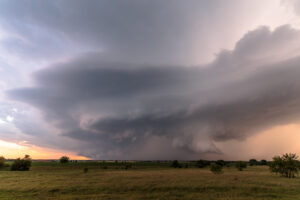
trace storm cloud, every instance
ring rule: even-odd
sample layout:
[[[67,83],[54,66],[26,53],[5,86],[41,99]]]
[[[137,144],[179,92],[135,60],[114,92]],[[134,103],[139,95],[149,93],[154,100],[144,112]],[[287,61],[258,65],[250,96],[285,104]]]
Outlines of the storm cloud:
[[[11,99],[26,103],[41,110],[46,120],[58,129],[60,135],[77,140],[83,143],[76,151],[82,155],[95,158],[126,159],[158,159],[173,158],[192,159],[206,153],[223,153],[215,146],[214,141],[225,141],[231,139],[242,140],[261,131],[276,125],[291,123],[299,121],[300,114],[300,64],[299,49],[300,31],[286,26],[282,26],[272,31],[265,27],[261,27],[247,33],[236,44],[234,50],[223,50],[216,56],[215,60],[206,65],[196,66],[145,64],[138,62],[128,62],[121,59],[114,61],[107,59],[99,52],[88,53],[64,62],[58,63],[37,71],[33,74],[34,86],[10,90],[6,93]]]
[[[238,157],[222,154],[227,151],[225,147],[229,142],[243,143],[263,132],[280,125],[299,123],[300,57],[299,3],[295,1],[267,0],[240,1],[236,0],[221,1],[215,0],[166,1],[122,0],[84,1],[76,0],[29,1],[3,0],[0,4],[0,142],[4,140],[13,143],[38,146],[56,150],[72,152],[95,159],[197,159],[202,158],[213,159],[234,159]]]
[[[63,55],[71,55],[88,51],[99,51],[104,59],[119,60],[130,62],[181,65],[196,65],[209,62],[214,58],[214,54],[219,52],[220,48],[231,48],[244,32],[257,27],[263,23],[258,19],[266,16],[264,4],[270,6],[268,1],[259,1],[243,2],[234,0],[227,2],[212,0],[191,0],[187,2],[178,0],[168,1],[155,0],[151,1],[139,0],[117,0],[113,2],[109,0],[98,1],[92,0],[85,2],[78,0],[28,1],[5,0],[0,2],[0,27],[7,32],[4,38],[0,40],[1,45],[11,54],[15,54],[19,56],[30,58],[36,61],[40,59],[45,60],[53,60]],[[245,21],[249,22],[246,27]]]

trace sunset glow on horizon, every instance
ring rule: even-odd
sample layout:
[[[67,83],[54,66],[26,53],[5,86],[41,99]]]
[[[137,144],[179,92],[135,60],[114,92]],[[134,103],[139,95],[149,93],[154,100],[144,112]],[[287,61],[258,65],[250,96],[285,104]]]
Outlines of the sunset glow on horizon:
[[[4,141],[0,140],[0,145],[1,147],[0,152],[0,156],[3,156],[7,159],[12,159],[21,158],[25,156],[23,155],[30,155],[32,159],[58,159],[62,156],[68,156],[70,159],[75,160],[88,160],[90,159],[82,156],[79,156],[75,154],[75,153],[62,150],[45,148],[36,146],[28,146]]]

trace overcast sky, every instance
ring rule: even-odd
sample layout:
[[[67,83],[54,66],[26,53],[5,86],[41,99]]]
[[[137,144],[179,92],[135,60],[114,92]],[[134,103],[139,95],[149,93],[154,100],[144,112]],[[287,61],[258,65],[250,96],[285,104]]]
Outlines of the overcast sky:
[[[138,0],[109,0],[93,1],[69,0],[37,1],[1,0],[0,5],[0,142],[5,144],[0,154],[5,154],[9,149],[26,148],[26,152],[38,148],[43,154],[36,156],[40,158],[50,158],[53,151],[95,159],[230,159],[269,158],[278,153],[293,152],[300,153],[299,141],[300,119],[300,1],[272,0],[187,0],[154,0],[150,1]],[[291,138],[283,142],[282,138]]]

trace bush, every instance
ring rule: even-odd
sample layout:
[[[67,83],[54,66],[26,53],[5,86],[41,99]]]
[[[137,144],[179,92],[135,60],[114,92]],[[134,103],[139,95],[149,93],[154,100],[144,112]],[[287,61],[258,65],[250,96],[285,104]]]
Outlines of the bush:
[[[290,178],[294,178],[296,173],[298,173],[298,169],[300,168],[300,163],[299,165],[298,156],[295,154],[291,154],[291,153],[289,154],[285,154],[281,156],[275,156],[272,161],[269,165],[270,169],[270,171],[280,175],[284,177]]]
[[[5,158],[2,156],[0,156],[0,168],[5,167]]]
[[[235,163],[235,167],[240,171],[244,171],[242,170],[247,167],[247,163],[242,161],[238,161]]]
[[[210,171],[215,174],[220,174],[224,171],[222,171],[223,166],[219,165],[216,163],[212,163],[210,166]]]
[[[182,167],[177,160],[174,160],[171,165],[171,167],[176,168],[182,168]]]
[[[14,171],[28,171],[30,169],[32,161],[29,155],[25,155],[25,157],[23,159],[19,158],[14,161],[11,166],[11,170]]]
[[[199,168],[203,168],[206,167],[210,165],[210,162],[205,160],[199,160],[196,162],[196,166]]]
[[[252,166],[258,165],[258,161],[255,159],[250,159],[249,161],[249,165]]]
[[[68,163],[69,161],[69,157],[67,156],[62,156],[59,160],[60,163],[65,164],[63,163]]]

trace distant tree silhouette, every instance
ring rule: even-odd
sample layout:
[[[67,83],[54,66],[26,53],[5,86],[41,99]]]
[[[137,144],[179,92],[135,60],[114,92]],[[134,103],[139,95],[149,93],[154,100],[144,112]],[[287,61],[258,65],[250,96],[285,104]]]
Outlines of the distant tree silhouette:
[[[29,155],[25,155],[25,157],[23,159],[19,158],[14,161],[11,166],[11,170],[14,171],[28,171],[30,169],[32,162],[32,160]]]
[[[65,164],[63,163],[68,163],[69,161],[69,157],[67,156],[63,156],[59,159],[60,163]]]
[[[196,166],[200,168],[202,168],[206,167],[210,165],[210,162],[205,160],[199,160],[196,162]]]
[[[258,161],[255,159],[250,159],[249,161],[249,165],[252,166],[258,165]]]
[[[243,169],[247,167],[247,163],[242,161],[237,161],[236,163],[235,161],[235,166],[239,171],[243,171]]]
[[[2,156],[0,156],[0,167],[4,167],[5,165],[5,158]]]
[[[216,163],[211,163],[210,166],[210,171],[215,174],[220,174],[223,172],[222,169],[224,167]]]
[[[221,167],[225,166],[225,161],[223,160],[218,160],[217,159],[216,164],[223,166]]]
[[[260,165],[268,165],[267,161],[264,159],[263,158],[260,162]]]
[[[181,168],[182,167],[180,163],[176,160],[174,160],[171,165],[171,167],[176,168]]]

